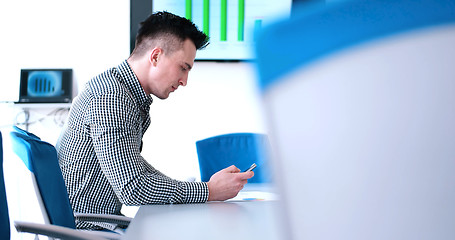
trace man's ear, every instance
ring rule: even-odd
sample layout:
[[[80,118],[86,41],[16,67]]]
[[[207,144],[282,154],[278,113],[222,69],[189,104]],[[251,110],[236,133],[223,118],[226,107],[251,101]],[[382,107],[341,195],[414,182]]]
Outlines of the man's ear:
[[[151,52],[149,58],[150,63],[154,66],[156,66],[159,60],[162,55],[163,51],[161,48],[157,47],[155,47]]]

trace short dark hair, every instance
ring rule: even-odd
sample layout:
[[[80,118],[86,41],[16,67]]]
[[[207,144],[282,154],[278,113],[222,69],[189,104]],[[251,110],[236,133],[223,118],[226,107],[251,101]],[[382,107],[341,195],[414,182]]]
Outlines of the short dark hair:
[[[133,54],[142,55],[150,47],[153,42],[159,41],[166,52],[171,53],[176,50],[180,49],[183,45],[183,43],[186,39],[190,39],[194,44],[197,50],[205,48],[209,43],[209,39],[207,35],[198,29],[194,23],[187,19],[165,11],[161,11],[150,15],[145,21],[141,22],[138,32],[136,36],[135,49],[133,50]]]

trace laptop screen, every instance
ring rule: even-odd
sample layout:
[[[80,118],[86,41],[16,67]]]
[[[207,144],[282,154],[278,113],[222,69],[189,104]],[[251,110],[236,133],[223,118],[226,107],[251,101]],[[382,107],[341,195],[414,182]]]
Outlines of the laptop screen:
[[[21,72],[19,103],[70,103],[72,100],[72,69],[22,69]]]

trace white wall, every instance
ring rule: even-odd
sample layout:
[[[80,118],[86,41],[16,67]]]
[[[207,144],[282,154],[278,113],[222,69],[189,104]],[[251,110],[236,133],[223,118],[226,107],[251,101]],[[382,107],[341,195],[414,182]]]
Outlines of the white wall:
[[[129,0],[112,1],[104,0],[41,0],[1,1],[0,3],[0,66],[2,74],[0,81],[0,129],[3,135],[4,145],[4,164],[10,215],[13,220],[41,221],[40,213],[35,201],[25,168],[18,158],[12,153],[8,134],[15,118],[22,119],[21,110],[5,102],[18,100],[20,68],[73,68],[77,88],[80,89],[90,78],[109,67],[115,66],[128,57],[129,51]],[[195,141],[218,134],[233,132],[266,132],[262,119],[262,110],[255,85],[255,72],[253,63],[232,63],[196,62],[188,81],[188,85],[171,94],[168,100],[154,99],[151,109],[152,124],[144,138],[144,156],[150,163],[163,172],[176,179],[199,178]],[[41,122],[30,126],[30,131],[35,132],[48,142],[55,144],[61,128],[54,124],[52,116]],[[32,120],[37,119],[51,111],[50,109],[32,111]],[[31,235],[17,233],[13,230],[13,239],[34,239]],[[24,193],[24,189],[28,189],[30,193]]]

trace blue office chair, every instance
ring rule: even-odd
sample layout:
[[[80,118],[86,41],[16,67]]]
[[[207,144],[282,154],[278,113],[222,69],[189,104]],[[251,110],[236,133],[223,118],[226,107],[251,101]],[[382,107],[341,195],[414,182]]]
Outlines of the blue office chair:
[[[15,222],[15,226],[18,232],[22,232],[42,235],[47,236],[51,238],[56,238],[78,240],[103,240],[110,239],[100,235],[100,236],[87,232],[83,232],[74,230],[63,227],[52,225],[34,223],[24,222]],[[0,227],[0,239],[4,240],[8,240],[11,238],[10,225],[10,221],[9,217],[5,186],[4,180],[3,161],[3,153],[2,136],[0,131],[0,218],[1,222]]]
[[[270,146],[267,135],[263,134],[249,133],[231,133],[233,134],[228,134],[211,137],[196,142],[197,151],[202,181],[208,181],[212,175],[218,171],[231,165],[235,165],[242,170],[246,170],[251,164],[256,163],[257,167],[253,170],[255,174],[253,178],[249,179],[248,183],[266,183],[271,181],[271,177],[269,171],[269,156]]]
[[[35,190],[42,212],[45,223],[75,229],[75,217],[80,220],[84,221],[99,222],[105,222],[117,224],[121,226],[127,226],[132,218],[114,215],[94,214],[73,214],[67,191],[58,162],[56,149],[50,144],[41,140],[37,136],[22,129],[14,127],[14,131],[10,133],[12,140],[14,152],[20,157],[32,175],[32,179],[35,185]],[[112,239],[120,238],[120,234],[103,232],[96,233]]]
[[[256,49],[260,86],[268,119],[270,136],[275,146],[277,178],[285,216],[286,239],[370,239],[455,239],[455,106],[455,0],[402,0],[384,1],[370,0],[366,1],[326,1],[325,6],[302,5],[290,19],[273,24],[264,29],[257,41]]]

